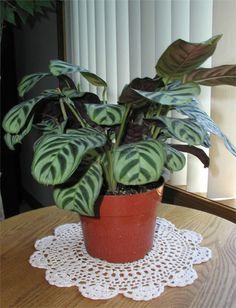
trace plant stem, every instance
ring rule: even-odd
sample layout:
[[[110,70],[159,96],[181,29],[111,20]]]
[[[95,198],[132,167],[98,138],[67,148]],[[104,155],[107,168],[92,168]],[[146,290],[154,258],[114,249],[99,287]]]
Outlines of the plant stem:
[[[116,180],[114,178],[112,162],[112,157],[111,150],[107,150],[109,151],[106,151],[106,156],[108,164],[108,167],[105,171],[106,176],[109,190],[113,192],[116,190],[117,184]]]
[[[119,146],[123,136],[126,125],[126,121],[129,114],[129,113],[131,106],[129,103],[127,106],[126,104],[126,109],[124,114],[122,120],[118,134],[116,141],[114,145],[114,149],[115,149]]]
[[[154,132],[152,137],[154,138],[152,139],[156,139],[157,138],[160,131],[160,127],[155,127]]]
[[[152,132],[153,135],[151,136],[155,139],[157,138],[160,131],[160,127],[155,127]],[[162,106],[160,105],[159,104],[159,108],[155,111],[157,117],[158,116],[161,114]]]
[[[65,109],[64,102],[62,98],[59,99],[61,111],[63,116],[64,121],[66,121],[68,117],[67,116],[66,110]]]
[[[86,127],[88,126],[81,116],[80,113],[73,108],[70,103],[67,103],[67,105],[70,110],[75,117],[81,125],[82,127]]]
[[[102,95],[104,105],[105,104],[107,103],[107,87],[104,87]]]

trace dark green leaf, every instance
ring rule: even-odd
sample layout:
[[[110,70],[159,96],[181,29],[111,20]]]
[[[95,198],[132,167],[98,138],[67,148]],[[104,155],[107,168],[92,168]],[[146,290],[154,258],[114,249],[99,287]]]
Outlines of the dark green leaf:
[[[34,9],[34,2],[31,0],[16,0],[17,5],[22,9],[28,13],[32,15],[33,15]]]
[[[23,97],[25,93],[26,93],[35,85],[43,78],[50,75],[50,73],[36,73],[34,74],[26,75],[21,81],[18,86],[18,90],[19,96]]]
[[[183,119],[164,117],[157,117],[157,119],[162,121],[166,126],[168,131],[172,136],[181,141],[184,142],[188,143],[190,145],[202,145],[204,141],[206,133],[202,126],[191,119]]]
[[[59,60],[51,60],[50,63],[49,68],[51,73],[55,76],[64,75],[62,74],[67,74],[71,73],[80,72],[83,77],[87,79],[87,81],[96,86],[100,86],[105,87],[107,86],[106,82],[101,78],[93,73],[89,72],[88,70],[84,69],[77,65],[73,65],[69,63]]]
[[[94,216],[94,205],[97,198],[100,192],[103,180],[102,175],[102,167],[96,162],[91,165],[87,171],[80,179],[77,183],[72,186],[61,188],[56,188],[54,191],[54,199],[57,206],[66,210],[77,212],[82,215],[90,216]]]
[[[104,105],[98,104],[86,104],[85,106],[89,117],[92,121],[99,125],[105,125],[110,126],[120,124],[122,120],[125,111],[125,107],[120,105],[108,104]]]
[[[171,147],[176,149],[176,150],[188,153],[193,155],[197,157],[203,164],[205,168],[208,167],[209,167],[210,161],[210,160],[206,153],[201,149],[193,146],[178,144],[171,144]]]
[[[7,133],[4,135],[4,139],[9,149],[13,150],[15,149],[14,147],[17,143],[21,143],[22,139],[30,132],[32,125],[33,121],[33,117],[32,117],[27,126],[25,130],[20,134],[13,134]]]
[[[8,22],[14,25],[16,24],[15,19],[15,11],[9,6],[5,6],[5,8],[4,15],[5,13],[4,19]]]
[[[167,153],[167,155],[165,165],[167,168],[168,169],[173,172],[173,171],[177,171],[181,170],[185,166],[186,160],[184,155],[180,152],[167,144],[165,144],[165,149]]]
[[[32,165],[32,174],[38,182],[47,185],[54,185],[64,183],[72,175],[79,165],[83,157],[89,150],[103,146],[106,140],[103,135],[96,131],[91,129],[94,133],[88,134],[88,129],[84,128],[79,130],[70,130],[68,133],[59,135],[52,135],[46,136],[37,144]]]
[[[18,134],[20,131],[24,126],[32,110],[36,104],[44,98],[44,96],[40,95],[42,96],[39,96],[21,103],[13,107],[4,117],[2,125],[5,131],[12,134]]]
[[[158,180],[161,176],[165,160],[165,152],[163,148],[162,144],[155,140],[151,139],[140,142],[121,146],[113,152],[113,166],[114,174],[116,181],[125,185],[139,185],[149,183]]]

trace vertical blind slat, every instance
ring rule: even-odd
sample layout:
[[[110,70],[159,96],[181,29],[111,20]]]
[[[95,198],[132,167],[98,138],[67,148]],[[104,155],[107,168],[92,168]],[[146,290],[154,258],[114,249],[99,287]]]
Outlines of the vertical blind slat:
[[[87,19],[88,39],[88,68],[91,72],[95,73],[96,71],[96,54],[95,35],[95,5],[94,0],[91,0],[87,2]],[[89,89],[90,91],[95,93],[96,91],[96,87],[89,85]]]
[[[172,25],[171,16],[171,1],[161,0],[159,0],[155,2],[155,50],[156,60],[158,60],[161,55],[171,42],[171,23]]]
[[[108,84],[108,101],[111,102],[116,102],[117,100],[117,55],[116,32],[116,2],[113,0],[109,0],[105,2],[105,20],[106,42],[106,80]]]
[[[179,0],[178,1],[174,0],[172,0],[171,5],[172,3],[171,10],[171,37],[172,35],[171,41],[175,41],[176,39],[181,38],[185,40],[189,40],[189,36],[190,16],[190,1],[188,0],[183,1]],[[186,185],[187,183],[187,163],[186,166],[180,171],[172,174],[171,177],[171,184],[176,185]],[[181,116],[175,111],[172,112],[172,117],[176,117],[177,118]],[[173,143],[180,143],[178,142],[172,139]],[[187,155],[184,156],[187,157]]]
[[[141,3],[141,76],[144,77],[148,76],[153,77],[155,76],[155,60],[156,62],[155,55],[155,2],[154,0],[144,1],[142,0]]]
[[[130,78],[131,80],[137,77],[141,77],[141,17],[141,13],[140,0],[129,0],[129,33],[130,55]]]
[[[98,0],[100,1],[95,1],[95,29],[96,43],[95,41],[96,49],[96,72],[99,76],[105,80],[106,80],[106,54],[105,33],[105,4],[104,0]],[[97,89],[98,94],[101,96],[101,89]]]
[[[73,39],[70,39],[69,42],[70,43],[72,44],[71,52],[69,53],[71,58],[69,62],[73,62],[75,64],[80,64],[80,45],[79,36],[77,35],[79,28],[79,18],[78,1],[73,0],[70,4],[70,8],[69,13],[70,11],[70,16],[72,16],[72,18],[69,18],[70,26],[70,30],[73,36]],[[76,83],[77,84],[80,80],[79,74],[77,73],[75,74],[74,75],[74,79]]]
[[[128,1],[116,1],[116,6],[117,16],[116,23],[117,45],[117,88],[118,94],[120,94],[125,84],[127,84],[130,80],[130,65],[129,61],[130,57],[129,44],[129,16]]]
[[[80,52],[80,63],[81,67],[86,68],[88,68],[88,37],[87,18],[87,1],[79,0],[78,5],[79,3],[78,11],[79,9],[79,34],[80,46],[79,44]],[[89,85],[87,81],[82,77],[80,78],[81,88],[84,91],[89,91]]]

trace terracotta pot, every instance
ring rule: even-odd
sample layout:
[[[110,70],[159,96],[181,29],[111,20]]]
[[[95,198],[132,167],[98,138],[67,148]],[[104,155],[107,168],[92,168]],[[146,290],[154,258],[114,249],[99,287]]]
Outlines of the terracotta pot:
[[[81,216],[81,220],[85,243],[87,252],[92,256],[111,262],[118,263],[131,262],[142,258],[152,249],[155,228],[155,224],[157,212],[157,206],[161,200],[163,188],[163,184],[155,190],[139,194],[129,195],[106,195],[101,198],[100,211],[100,218]]]

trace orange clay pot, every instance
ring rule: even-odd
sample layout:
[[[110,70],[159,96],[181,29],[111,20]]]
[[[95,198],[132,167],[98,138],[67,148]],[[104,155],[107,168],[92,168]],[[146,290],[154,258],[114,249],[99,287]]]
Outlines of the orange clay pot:
[[[100,206],[100,218],[93,217],[81,216],[81,220],[86,250],[91,256],[105,260],[110,262],[119,263],[131,262],[143,258],[151,249],[153,245],[153,241],[157,211],[157,206],[160,202],[162,197],[163,185],[158,188],[148,192],[131,195],[108,195],[101,197],[102,200]]]

